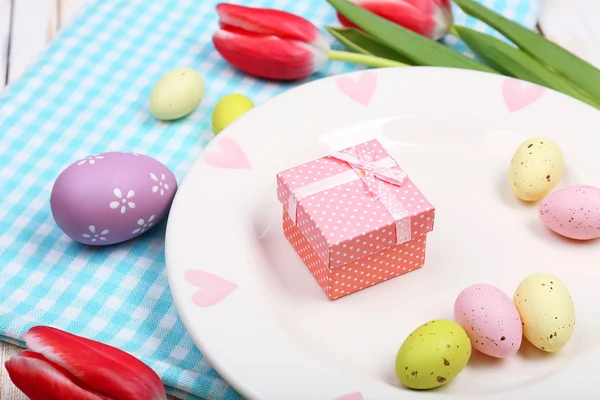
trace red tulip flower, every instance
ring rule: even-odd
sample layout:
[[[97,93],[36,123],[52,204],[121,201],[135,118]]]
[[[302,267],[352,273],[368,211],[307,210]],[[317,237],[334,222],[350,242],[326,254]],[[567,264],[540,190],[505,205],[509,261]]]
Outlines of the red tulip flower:
[[[453,19],[451,7],[451,0],[348,0],[375,14],[423,36],[436,40],[447,34],[453,23]],[[354,27],[357,26],[342,15],[338,13],[338,17],[343,26]]]
[[[166,393],[160,379],[153,370],[131,355],[113,347],[48,327],[34,327],[22,336],[29,350],[12,357],[4,364],[13,383],[31,400],[166,400]]]
[[[219,17],[220,28],[213,36],[213,42],[216,49],[226,61],[241,71],[257,77],[276,80],[295,80],[308,77],[319,70],[331,59],[355,62],[373,66],[399,66],[404,64],[376,57],[335,51],[331,51],[328,41],[315,25],[303,18],[287,12],[278,10],[243,6],[231,4],[220,4],[215,8]]]
[[[216,9],[219,16],[220,28],[213,36],[213,42],[217,50],[230,64],[247,73],[258,77],[281,80],[294,80],[309,76],[323,67],[328,59],[329,44],[318,28],[308,21],[293,14],[277,10],[256,8],[227,4],[219,4]]]

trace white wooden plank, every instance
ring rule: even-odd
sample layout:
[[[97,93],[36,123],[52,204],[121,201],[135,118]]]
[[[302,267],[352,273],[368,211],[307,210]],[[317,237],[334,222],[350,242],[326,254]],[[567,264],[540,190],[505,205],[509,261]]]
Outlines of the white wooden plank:
[[[0,347],[0,360],[1,364],[0,369],[0,400],[27,400],[27,397],[18,389],[13,385],[5,368],[4,363],[12,356],[17,354],[23,350],[23,349],[13,345],[4,343]]]
[[[573,3],[577,13],[586,29],[594,38],[597,46],[600,48],[600,2],[597,0],[578,0]]]
[[[59,5],[59,27],[61,28],[69,25],[71,21],[79,15],[83,8],[88,2],[87,0],[60,0]]]
[[[13,13],[11,39],[11,48],[9,62],[9,66],[8,83],[12,82],[18,78],[31,64],[46,44],[51,40],[55,33],[57,28],[57,8],[58,0],[18,0],[13,2]]]
[[[539,25],[545,36],[556,43],[572,52],[581,58],[600,68],[600,24],[593,22],[600,20],[600,2],[596,0],[544,0],[540,12]]]
[[[10,35],[11,6],[12,0],[0,0],[0,88],[2,88],[6,83],[8,59],[8,51]]]

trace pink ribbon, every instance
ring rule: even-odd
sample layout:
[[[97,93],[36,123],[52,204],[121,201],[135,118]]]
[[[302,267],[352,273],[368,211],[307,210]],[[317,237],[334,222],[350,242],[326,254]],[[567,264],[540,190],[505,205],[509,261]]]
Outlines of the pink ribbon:
[[[348,152],[336,152],[330,156],[346,162],[352,167],[363,180],[372,195],[374,200],[378,200],[381,195],[381,186],[377,184],[377,179],[398,186],[402,185],[407,176],[401,169],[394,168],[396,164],[391,157],[385,158],[386,162],[384,165],[374,163],[374,152],[370,149],[361,147],[352,149]],[[388,158],[392,163],[387,162]]]
[[[297,204],[304,199],[320,192],[360,179],[364,182],[374,201],[379,201],[396,222],[396,243],[400,244],[411,240],[411,226],[408,211],[384,183],[388,183],[400,187],[407,177],[406,173],[397,167],[397,163],[389,156],[374,162],[374,153],[371,149],[360,147],[344,152],[337,152],[330,155],[330,156],[347,163],[353,170],[314,182],[291,191],[288,203],[288,214],[295,224],[297,217]]]

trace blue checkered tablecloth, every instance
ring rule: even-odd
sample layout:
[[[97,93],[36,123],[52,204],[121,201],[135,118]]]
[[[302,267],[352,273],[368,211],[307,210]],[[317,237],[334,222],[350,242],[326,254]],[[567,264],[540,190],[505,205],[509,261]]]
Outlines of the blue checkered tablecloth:
[[[21,344],[21,335],[33,325],[50,325],[118,347],[139,357],[159,374],[170,393],[181,398],[236,399],[240,396],[211,368],[184,329],[170,296],[163,254],[165,223],[134,241],[106,248],[88,248],[70,241],[55,225],[50,211],[49,196],[53,182],[62,169],[74,161],[91,154],[107,151],[135,151],[157,158],[172,170],[180,182],[211,137],[210,117],[213,105],[224,95],[234,92],[244,93],[259,104],[301,82],[281,84],[256,80],[231,69],[213,48],[211,36],[217,25],[214,0],[99,0],[92,3],[45,51],[24,76],[0,95],[0,340]],[[152,85],[164,72],[176,66],[189,66],[198,70],[205,78],[207,89],[203,102],[190,117],[173,123],[158,122],[148,114],[147,104]],[[244,0],[237,3],[283,9],[306,17],[319,26],[336,23],[335,13],[324,0]],[[484,4],[529,27],[535,26],[538,0],[482,0]],[[353,65],[331,62],[310,80],[361,68]],[[455,7],[457,23],[491,32],[485,25],[468,18]],[[469,52],[462,43],[449,42],[459,50]]]

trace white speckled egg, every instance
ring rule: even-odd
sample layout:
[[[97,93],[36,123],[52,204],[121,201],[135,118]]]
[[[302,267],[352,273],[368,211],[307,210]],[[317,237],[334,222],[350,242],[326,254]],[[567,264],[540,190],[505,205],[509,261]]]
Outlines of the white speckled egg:
[[[455,321],[462,326],[469,336],[473,347],[483,353],[493,357],[504,358],[516,354],[521,346],[522,338],[522,329],[520,316],[511,298],[495,286],[484,284],[476,284],[468,287],[461,292],[455,301],[454,312]]]
[[[553,231],[561,235],[572,239],[581,240],[588,240],[595,239],[600,237],[600,188],[582,185],[577,185],[558,190],[547,195],[540,204],[539,211],[540,217],[547,227]]]
[[[546,138],[533,138],[522,143],[515,152],[510,164],[509,175],[509,182],[512,190],[516,196],[525,201],[537,201],[549,193],[557,184],[561,178],[563,173],[564,163],[562,152],[556,143]]]
[[[538,273],[529,276],[523,280],[517,288],[513,299],[522,320],[524,335],[529,342],[540,349],[549,352],[556,352],[565,346],[571,338],[575,327],[575,312],[573,300],[566,286],[557,278],[550,274]]]
[[[204,82],[201,76],[193,69],[184,67],[170,70],[159,79],[153,88],[150,99],[150,110],[155,117],[162,120],[174,120],[185,116],[189,114],[196,108],[203,98],[205,90]]]
[[[60,173],[53,186],[50,199],[51,211],[58,226],[73,240],[90,245],[109,245],[125,241],[141,235],[156,226],[167,214],[177,189],[177,183],[174,175],[167,167],[155,159],[135,153],[115,152],[107,152],[76,161]]]

